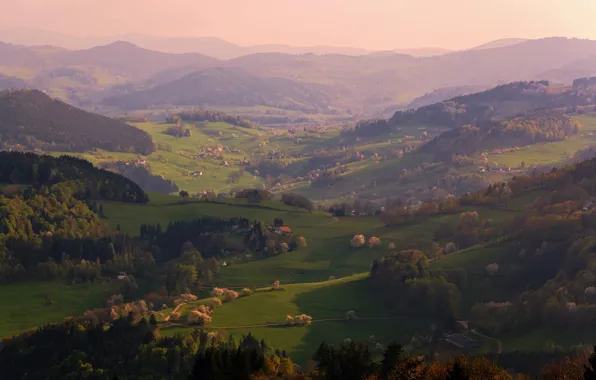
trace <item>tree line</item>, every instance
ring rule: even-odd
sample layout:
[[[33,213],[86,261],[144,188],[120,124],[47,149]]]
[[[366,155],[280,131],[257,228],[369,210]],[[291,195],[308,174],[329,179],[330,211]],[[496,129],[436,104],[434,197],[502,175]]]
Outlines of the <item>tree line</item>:
[[[69,156],[54,157],[47,155],[39,155],[32,153],[6,152],[0,152],[0,183],[9,184],[29,185],[36,189],[46,186],[50,186],[68,181],[73,194],[76,199],[88,201],[93,200],[104,200],[137,203],[148,203],[148,195],[134,182],[118,174],[109,171],[96,168],[88,161]]]
[[[305,371],[294,363],[284,350],[276,349],[248,334],[237,340],[214,333],[196,329],[191,334],[184,336],[161,337],[159,327],[154,315],[146,316],[131,313],[107,323],[94,323],[90,321],[71,319],[59,324],[44,326],[37,330],[3,340],[0,349],[0,376],[7,379],[44,378],[50,379],[131,380],[170,379],[175,380],[224,379],[353,380],[369,379],[374,380],[461,380],[512,379],[509,373],[500,365],[500,361],[488,357],[458,356],[444,360],[408,355],[400,344],[391,343],[380,349],[367,342],[345,341],[338,345],[321,343],[312,356],[316,367]],[[580,379],[594,379],[596,375],[596,353],[571,354],[566,357],[522,354],[514,353],[505,357],[504,363],[523,362],[532,370],[530,374],[541,380]],[[373,359],[380,354],[380,360]]]

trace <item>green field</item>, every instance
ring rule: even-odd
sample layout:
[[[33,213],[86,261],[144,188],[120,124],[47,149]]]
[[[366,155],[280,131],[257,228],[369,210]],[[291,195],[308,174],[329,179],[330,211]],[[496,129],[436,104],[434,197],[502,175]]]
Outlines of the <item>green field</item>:
[[[286,291],[273,291],[263,289],[247,297],[220,306],[214,311],[212,323],[208,325],[209,330],[221,330],[236,336],[249,333],[264,339],[274,347],[283,347],[294,360],[304,363],[311,357],[317,345],[323,341],[336,344],[347,338],[355,340],[366,340],[373,334],[379,343],[385,344],[393,340],[406,341],[414,332],[427,329],[431,322],[404,316],[393,319],[381,300],[375,298],[372,291],[368,286],[364,275],[357,275],[327,282],[282,285]],[[270,323],[284,323],[287,314],[294,316],[303,313],[313,317],[313,325],[296,327],[270,327],[258,326]],[[193,328],[187,327],[162,328],[162,334],[189,333]],[[181,323],[186,323],[187,314],[199,301],[186,305],[180,309],[182,314]],[[351,310],[355,311],[360,320],[349,322],[345,321],[345,313]],[[229,328],[237,326],[251,326],[255,325],[259,327]],[[324,319],[337,319],[328,322]]]
[[[569,160],[574,153],[580,150],[596,145],[596,114],[574,116],[573,119],[581,124],[582,128],[579,135],[570,137],[562,141],[535,144],[528,147],[523,147],[518,151],[509,152],[501,154],[489,154],[488,159],[491,162],[497,162],[499,166],[508,166],[514,168],[518,168],[523,160],[528,165],[532,164],[537,165],[555,165],[563,163]]]
[[[111,288],[109,284],[83,284],[73,285],[60,283],[40,282],[26,282],[22,283],[3,284],[0,288],[0,309],[2,313],[0,320],[0,337],[8,336],[26,329],[33,328],[49,323],[60,322],[64,317],[81,315],[87,310],[102,306],[110,292]],[[51,305],[48,301],[48,297],[53,301]]]
[[[459,214],[437,216],[417,223],[396,227],[385,227],[377,217],[348,217],[334,218],[323,212],[308,213],[301,209],[286,206],[278,202],[266,202],[260,207],[251,207],[242,203],[228,203],[224,204],[195,201],[181,202],[179,197],[150,193],[150,205],[113,204],[104,202],[104,210],[108,223],[113,227],[119,225],[122,231],[137,236],[141,224],[160,224],[164,227],[169,222],[177,220],[189,220],[203,216],[226,217],[241,216],[270,223],[277,217],[281,218],[292,228],[295,235],[306,237],[308,247],[263,260],[255,260],[247,262],[235,262],[223,270],[216,283],[222,286],[260,286],[270,284],[276,279],[286,283],[325,281],[331,276],[341,277],[368,271],[373,260],[388,253],[386,246],[391,242],[397,243],[406,241],[410,244],[423,243],[432,240],[435,228],[444,223],[457,223]],[[489,209],[481,207],[469,207],[468,211],[478,211],[480,218],[490,218],[497,224],[505,222],[514,216],[515,212]],[[381,238],[382,246],[371,249],[367,247],[357,248],[350,247],[350,241],[353,235],[363,233],[366,237],[377,236]]]

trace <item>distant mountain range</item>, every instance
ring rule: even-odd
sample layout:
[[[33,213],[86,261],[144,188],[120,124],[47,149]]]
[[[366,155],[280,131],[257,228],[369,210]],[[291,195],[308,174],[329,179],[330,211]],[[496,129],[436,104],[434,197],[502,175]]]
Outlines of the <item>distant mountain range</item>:
[[[319,45],[315,46],[299,47],[282,44],[268,44],[249,46],[242,46],[214,37],[161,37],[136,34],[130,34],[114,36],[77,38],[64,34],[31,28],[18,28],[12,29],[0,30],[0,41],[25,46],[41,46],[48,45],[76,50],[87,49],[100,45],[106,45],[118,41],[126,41],[147,49],[173,54],[190,53],[200,53],[212,57],[225,60],[256,53],[268,53],[305,54],[309,53],[320,54],[365,55],[387,52],[378,52],[368,49]],[[452,50],[430,47],[402,49],[395,49],[388,52],[422,57],[448,53]]]
[[[365,116],[377,115],[390,107],[396,110],[399,104],[417,107],[452,96],[465,94],[472,91],[514,81],[548,79],[554,81],[569,83],[575,78],[596,75],[596,41],[561,38],[547,38],[535,40],[505,40],[474,49],[424,57],[416,57],[396,52],[373,53],[369,55],[256,53],[226,60],[221,60],[197,53],[171,54],[143,48],[129,42],[119,41],[86,49],[74,50],[44,46],[30,47],[0,43],[0,88],[37,88],[52,96],[84,108],[99,111],[103,103],[128,109],[142,105],[155,107],[174,104],[196,106],[200,104],[221,105],[263,105],[307,112],[331,112]],[[413,100],[428,93],[426,98]],[[165,90],[165,97],[158,90]]]

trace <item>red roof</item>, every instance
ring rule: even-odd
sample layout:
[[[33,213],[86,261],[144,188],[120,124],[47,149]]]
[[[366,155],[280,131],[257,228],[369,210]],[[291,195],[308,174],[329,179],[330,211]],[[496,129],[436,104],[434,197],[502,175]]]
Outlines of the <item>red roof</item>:
[[[284,226],[283,226],[279,228],[280,231],[286,233],[290,233],[292,232],[290,227]]]

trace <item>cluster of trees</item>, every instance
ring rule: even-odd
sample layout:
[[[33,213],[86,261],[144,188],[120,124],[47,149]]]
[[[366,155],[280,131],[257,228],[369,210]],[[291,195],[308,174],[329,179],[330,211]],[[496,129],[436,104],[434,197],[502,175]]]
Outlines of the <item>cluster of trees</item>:
[[[95,148],[113,151],[133,152],[145,154],[155,151],[151,136],[147,133],[124,122],[84,111],[52,98],[38,90],[24,90],[22,91],[8,91],[0,92],[0,113],[3,117],[0,121],[0,141],[5,149],[11,148],[38,149],[58,151],[82,152]]]
[[[96,168],[90,162],[73,157],[67,156],[54,157],[46,155],[37,155],[33,153],[5,152],[0,152],[0,183],[27,185],[38,188],[68,181],[68,187],[70,187],[74,198],[87,201],[100,199],[104,200],[139,203],[148,203],[148,196],[136,183],[118,174],[109,171]]]
[[[370,279],[378,293],[392,305],[399,308],[402,312],[427,316],[431,315],[438,320],[446,325],[452,324],[459,310],[461,294],[459,288],[443,276],[430,272],[428,268],[428,262],[423,252],[416,250],[404,250],[406,251],[394,252],[373,262],[370,274]]]
[[[185,246],[190,244],[194,247],[201,247],[201,256],[207,259],[212,258],[224,257],[227,251],[233,251],[235,246],[229,235],[248,236],[251,222],[245,218],[236,218],[226,219],[210,217],[202,217],[189,221],[178,221],[168,224],[163,230],[160,224],[156,225],[148,225],[144,224],[140,226],[140,238],[148,247],[157,247],[159,252],[156,257],[159,261],[168,261],[179,257]],[[243,251],[245,247],[236,247]]]
[[[355,126],[354,130],[349,132],[358,136],[365,137],[371,137],[386,134],[393,131],[396,131],[396,127],[388,121],[383,119],[377,120],[371,120],[361,121]]]
[[[596,240],[595,236],[596,214],[591,204],[596,194],[596,158],[563,168],[532,175],[516,177],[507,185],[501,184],[492,185],[484,193],[466,196],[467,201],[474,201],[500,205],[529,191],[540,189],[545,193],[526,207],[517,218],[496,235],[510,235],[517,243],[510,255],[506,283],[515,285],[519,295],[511,298],[506,302],[487,302],[476,305],[473,309],[473,323],[487,333],[498,334],[504,331],[525,331],[531,326],[542,326],[555,329],[583,329],[591,325],[596,317],[596,270]],[[485,228],[478,220],[466,219],[472,224],[465,228],[466,233],[462,237],[473,245],[475,240],[469,233],[480,235],[479,229],[483,229],[485,233],[490,234],[491,227]],[[486,267],[489,274],[496,275],[499,267],[497,262]]]
[[[313,203],[307,198],[301,195],[293,193],[282,193],[281,200],[284,204],[301,208],[303,208],[311,212],[313,208]]]
[[[456,213],[461,210],[460,206],[459,199],[455,197],[449,197],[444,200],[436,202],[424,202],[415,207],[406,208],[402,206],[386,210],[380,214],[380,219],[385,225],[392,226],[410,223],[435,215],[444,214]]]
[[[532,364],[530,373],[543,380],[574,379],[593,379],[596,374],[596,353],[568,356],[548,364],[554,357],[513,353],[501,356],[498,362],[485,357],[458,356],[444,361],[438,361],[428,357],[408,356],[400,344],[390,343],[385,347],[367,342],[359,343],[347,340],[336,347],[322,342],[312,356],[317,365],[311,372],[303,371],[287,356],[285,351],[271,348],[248,333],[237,341],[215,333],[207,333],[198,329],[186,336],[160,337],[155,315],[140,318],[129,312],[126,316],[105,323],[72,319],[59,324],[44,326],[38,330],[3,340],[0,352],[0,377],[8,379],[45,378],[105,380],[161,379],[166,378],[174,380],[216,379],[286,379],[304,380],[327,379],[357,380],[366,379],[377,380],[508,379],[512,378],[501,364],[517,363]],[[373,360],[380,353],[381,361]]]
[[[505,104],[501,110],[501,104],[507,102],[522,101],[529,105],[529,109],[533,109],[545,107],[550,98],[548,94],[549,88],[549,81],[539,81],[537,82],[516,82],[498,86],[490,90],[454,98],[440,103],[436,103],[413,110],[396,112],[389,121],[393,124],[399,125],[405,123],[430,124],[454,127],[475,123],[480,120],[487,120],[499,116],[511,116],[512,112],[507,110]],[[520,112],[518,108],[514,113]]]
[[[257,189],[243,189],[235,194],[235,197],[238,198],[247,199],[249,203],[260,203],[261,201],[265,201],[273,199],[273,194],[267,190]]]
[[[515,117],[500,121],[486,120],[460,127],[444,133],[422,147],[422,151],[434,154],[438,160],[450,160],[454,154],[461,155],[470,155],[484,148],[491,147],[507,147],[530,144],[545,141],[559,141],[579,133],[580,125],[563,112],[550,110],[543,110],[530,112],[522,116]]]
[[[357,199],[350,203],[347,202],[337,203],[331,204],[326,210],[334,216],[372,216],[376,215],[380,212],[371,201],[364,201]]]
[[[8,379],[32,378],[89,379],[96,380],[131,379],[224,379],[228,378],[249,380],[254,375],[274,376],[279,375],[293,375],[295,366],[282,351],[270,349],[264,342],[260,342],[250,335],[242,337],[239,341],[225,340],[198,330],[187,336],[160,337],[155,318],[135,320],[130,313],[127,318],[119,318],[108,324],[68,321],[61,324],[42,327],[37,331],[4,340],[0,356],[0,377]]]
[[[179,120],[187,122],[224,122],[233,125],[246,128],[255,128],[254,124],[248,120],[244,119],[239,116],[231,116],[221,112],[210,110],[191,110],[182,112],[169,116],[166,120],[167,123],[175,123]]]

